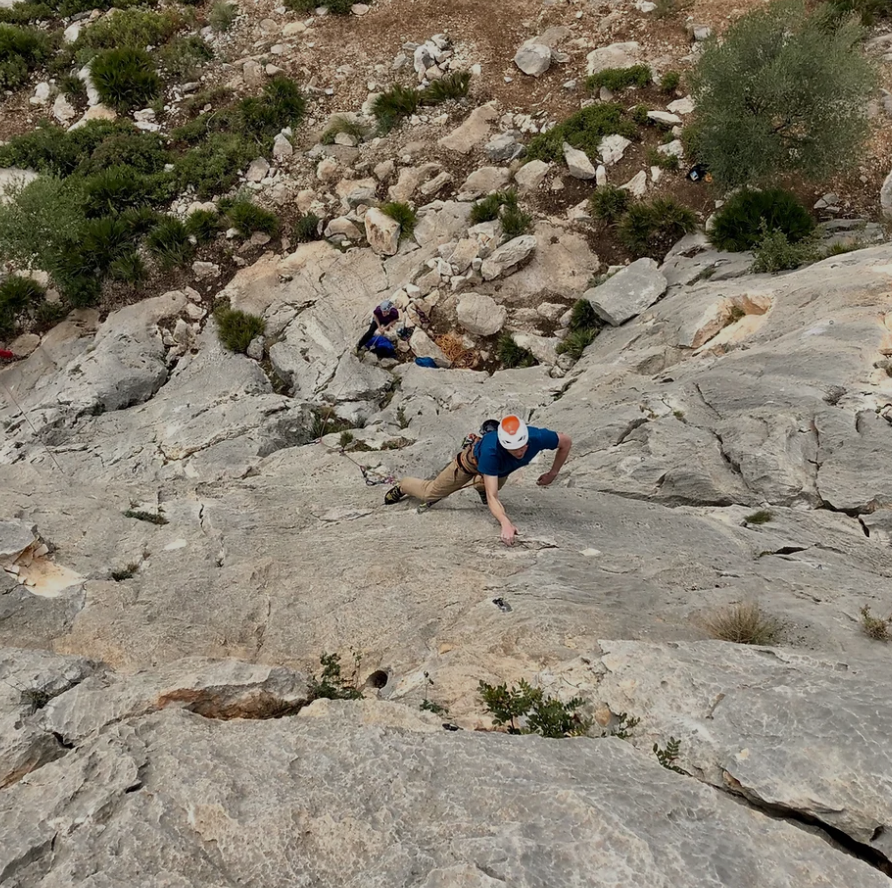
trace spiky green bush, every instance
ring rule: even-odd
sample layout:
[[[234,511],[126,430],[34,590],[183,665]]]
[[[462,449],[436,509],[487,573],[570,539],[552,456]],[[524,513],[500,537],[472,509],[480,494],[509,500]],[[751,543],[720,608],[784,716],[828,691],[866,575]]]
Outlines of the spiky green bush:
[[[763,236],[753,250],[754,260],[751,270],[756,273],[775,273],[786,270],[791,270],[819,259],[819,253],[812,240],[807,240],[791,243],[786,234],[778,230],[771,231],[763,226]]]
[[[627,117],[622,106],[614,103],[605,103],[590,106],[579,111],[551,129],[534,137],[528,145],[527,158],[548,161],[559,161],[563,156],[563,145],[565,141],[573,147],[583,151],[591,158],[596,156],[601,139],[606,135],[619,134],[632,139],[637,135],[637,128],[634,122]]]
[[[607,184],[597,188],[589,200],[589,211],[593,218],[609,223],[615,223],[626,211],[629,205],[631,197],[628,191],[617,186]]]
[[[175,169],[174,176],[178,186],[182,190],[192,186],[199,197],[205,198],[228,190],[237,182],[239,170],[245,166],[256,154],[256,148],[236,134],[228,133],[213,133],[201,144],[189,150],[175,161]]]
[[[451,100],[457,100],[468,96],[471,79],[471,72],[453,72],[438,80],[431,82],[427,88],[422,91],[421,98],[422,104],[429,105],[435,105]]]
[[[146,239],[146,246],[162,268],[169,269],[185,264],[194,256],[195,248],[185,224],[180,220],[171,216],[166,216],[161,219],[149,233]]]
[[[360,122],[341,116],[335,116],[321,137],[322,144],[329,145],[334,143],[337,135],[343,133],[350,135],[358,141],[362,141],[368,133],[368,127]]]
[[[97,217],[141,206],[151,205],[159,202],[168,196],[167,177],[141,175],[128,166],[119,165],[111,167],[84,179],[84,211],[88,217]]]
[[[810,237],[816,225],[808,211],[793,193],[779,188],[771,188],[763,190],[744,189],[731,196],[717,212],[708,235],[712,244],[721,250],[742,251],[754,248],[764,238],[763,225],[768,232],[782,231],[790,243],[796,243]]]
[[[262,318],[240,311],[221,306],[215,310],[214,317],[217,323],[219,337],[224,346],[231,351],[244,354],[253,339],[263,334],[265,329],[265,323]]]
[[[509,239],[521,235],[530,229],[533,217],[519,208],[517,192],[513,189],[507,189],[502,191],[495,192],[476,202],[472,207],[470,219],[472,225],[499,219],[501,223],[503,232]]]
[[[312,212],[298,217],[293,226],[292,236],[296,243],[302,243],[312,241],[318,239],[320,218]]]
[[[691,209],[680,204],[671,198],[658,197],[649,202],[634,203],[620,221],[617,229],[619,238],[624,245],[636,256],[648,255],[661,257],[679,239],[696,228],[697,222],[696,215]]]
[[[578,361],[583,355],[584,351],[597,337],[599,330],[591,328],[584,328],[569,332],[565,338],[557,345],[556,352],[559,354],[566,354]]]
[[[378,95],[372,105],[372,113],[377,121],[379,129],[383,134],[389,132],[405,118],[415,114],[421,102],[420,91],[397,84],[390,89]]]
[[[576,301],[572,307],[569,328],[573,332],[581,330],[592,329],[598,330],[604,326],[604,322],[596,313],[591,303],[588,299],[583,298]]]
[[[99,19],[87,28],[83,28],[72,47],[77,63],[81,65],[88,63],[97,53],[112,49],[129,49],[144,50],[148,46],[162,46],[186,24],[185,16],[175,8],[157,12],[138,7],[133,7]]]
[[[31,71],[47,58],[51,49],[50,42],[45,33],[35,29],[0,23],[0,89],[14,89],[24,83]]]
[[[103,102],[125,113],[137,108],[142,108],[160,94],[162,85],[151,58],[147,52],[137,49],[124,48],[107,50],[98,54],[91,65],[91,77],[98,93]]]
[[[160,65],[169,81],[184,81],[196,78],[200,67],[206,62],[214,58],[213,49],[197,34],[176,37],[159,50],[158,56]]]
[[[33,317],[39,306],[45,299],[45,289],[31,279],[12,275],[0,283],[0,338],[11,337],[25,320],[29,317]]]
[[[383,213],[398,222],[400,226],[400,237],[409,237],[413,233],[417,220],[417,213],[408,203],[395,201],[383,204],[380,209]]]
[[[660,79],[659,86],[661,91],[667,94],[671,94],[673,92],[679,87],[681,80],[681,76],[679,72],[675,71],[667,71]]]
[[[605,86],[609,91],[616,92],[631,87],[647,87],[653,80],[651,69],[646,65],[640,64],[624,68],[608,68],[589,76],[586,82],[588,89],[593,92]]]
[[[511,334],[506,332],[501,335],[497,341],[496,354],[499,361],[506,369],[534,366],[538,363],[532,353],[518,345]]]
[[[262,97],[246,97],[238,104],[236,125],[239,133],[245,138],[263,145],[270,144],[275,135],[286,127],[296,127],[302,121],[306,108],[306,101],[296,83],[284,76],[275,76],[264,85]]]
[[[218,212],[207,210],[197,210],[186,217],[186,229],[189,234],[195,237],[198,243],[205,243],[214,239],[221,229],[221,221]]]
[[[236,200],[226,210],[226,215],[231,224],[241,236],[246,237],[256,232],[262,232],[273,236],[278,231],[279,223],[278,217],[273,213],[257,206],[244,196]]]
[[[110,264],[108,274],[111,279],[123,283],[134,285],[142,282],[145,278],[147,273],[142,259],[135,250],[119,257]]]

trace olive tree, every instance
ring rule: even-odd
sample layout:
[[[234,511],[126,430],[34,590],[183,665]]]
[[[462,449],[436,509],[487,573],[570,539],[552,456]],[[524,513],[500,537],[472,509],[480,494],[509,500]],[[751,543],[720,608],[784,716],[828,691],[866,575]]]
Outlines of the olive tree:
[[[723,40],[709,38],[691,78],[692,94],[697,106],[696,119],[687,141],[720,185],[728,187],[763,181],[779,173],[798,172],[813,179],[853,162],[868,133],[867,105],[875,82],[874,68],[859,48],[863,30],[854,16],[843,16],[824,6],[809,15],[802,0],[779,0],[744,16],[728,28]]]

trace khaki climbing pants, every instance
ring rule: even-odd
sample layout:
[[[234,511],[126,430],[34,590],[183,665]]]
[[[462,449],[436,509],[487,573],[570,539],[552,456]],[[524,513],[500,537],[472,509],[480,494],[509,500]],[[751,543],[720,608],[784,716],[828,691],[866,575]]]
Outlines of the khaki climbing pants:
[[[473,447],[468,447],[454,459],[432,480],[426,480],[410,477],[400,479],[399,486],[402,493],[425,502],[436,502],[471,484],[479,493],[484,491],[483,476],[476,472],[477,462],[473,452]],[[498,486],[500,490],[507,480],[507,476],[498,478]]]

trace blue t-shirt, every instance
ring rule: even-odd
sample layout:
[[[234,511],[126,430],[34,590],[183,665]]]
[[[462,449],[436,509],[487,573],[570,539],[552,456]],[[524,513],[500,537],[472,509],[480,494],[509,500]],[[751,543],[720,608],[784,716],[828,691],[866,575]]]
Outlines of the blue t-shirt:
[[[528,426],[529,438],[527,452],[520,458],[513,457],[499,442],[497,431],[487,433],[475,446],[474,453],[478,463],[478,471],[484,475],[503,477],[530,463],[535,456],[543,450],[556,450],[559,446],[559,438],[555,431]]]

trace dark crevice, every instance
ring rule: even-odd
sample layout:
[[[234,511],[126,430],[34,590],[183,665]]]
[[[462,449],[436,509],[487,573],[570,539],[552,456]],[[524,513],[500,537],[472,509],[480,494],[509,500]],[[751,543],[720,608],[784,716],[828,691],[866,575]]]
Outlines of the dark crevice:
[[[64,737],[61,733],[55,731],[51,731],[52,735],[55,738],[62,748],[67,749],[75,749],[75,744],[69,740]]]
[[[782,820],[817,835],[832,845],[878,870],[892,879],[892,861],[880,851],[868,844],[860,842],[842,830],[823,821],[818,818],[782,804],[768,802],[752,794],[738,781],[726,771],[724,775],[729,784],[726,791],[749,806],[776,820]],[[884,828],[881,824],[873,832],[872,841],[876,841],[884,832]]]
[[[635,430],[648,422],[648,419],[642,417],[631,421],[622,432],[614,443],[614,446],[621,446]]]

